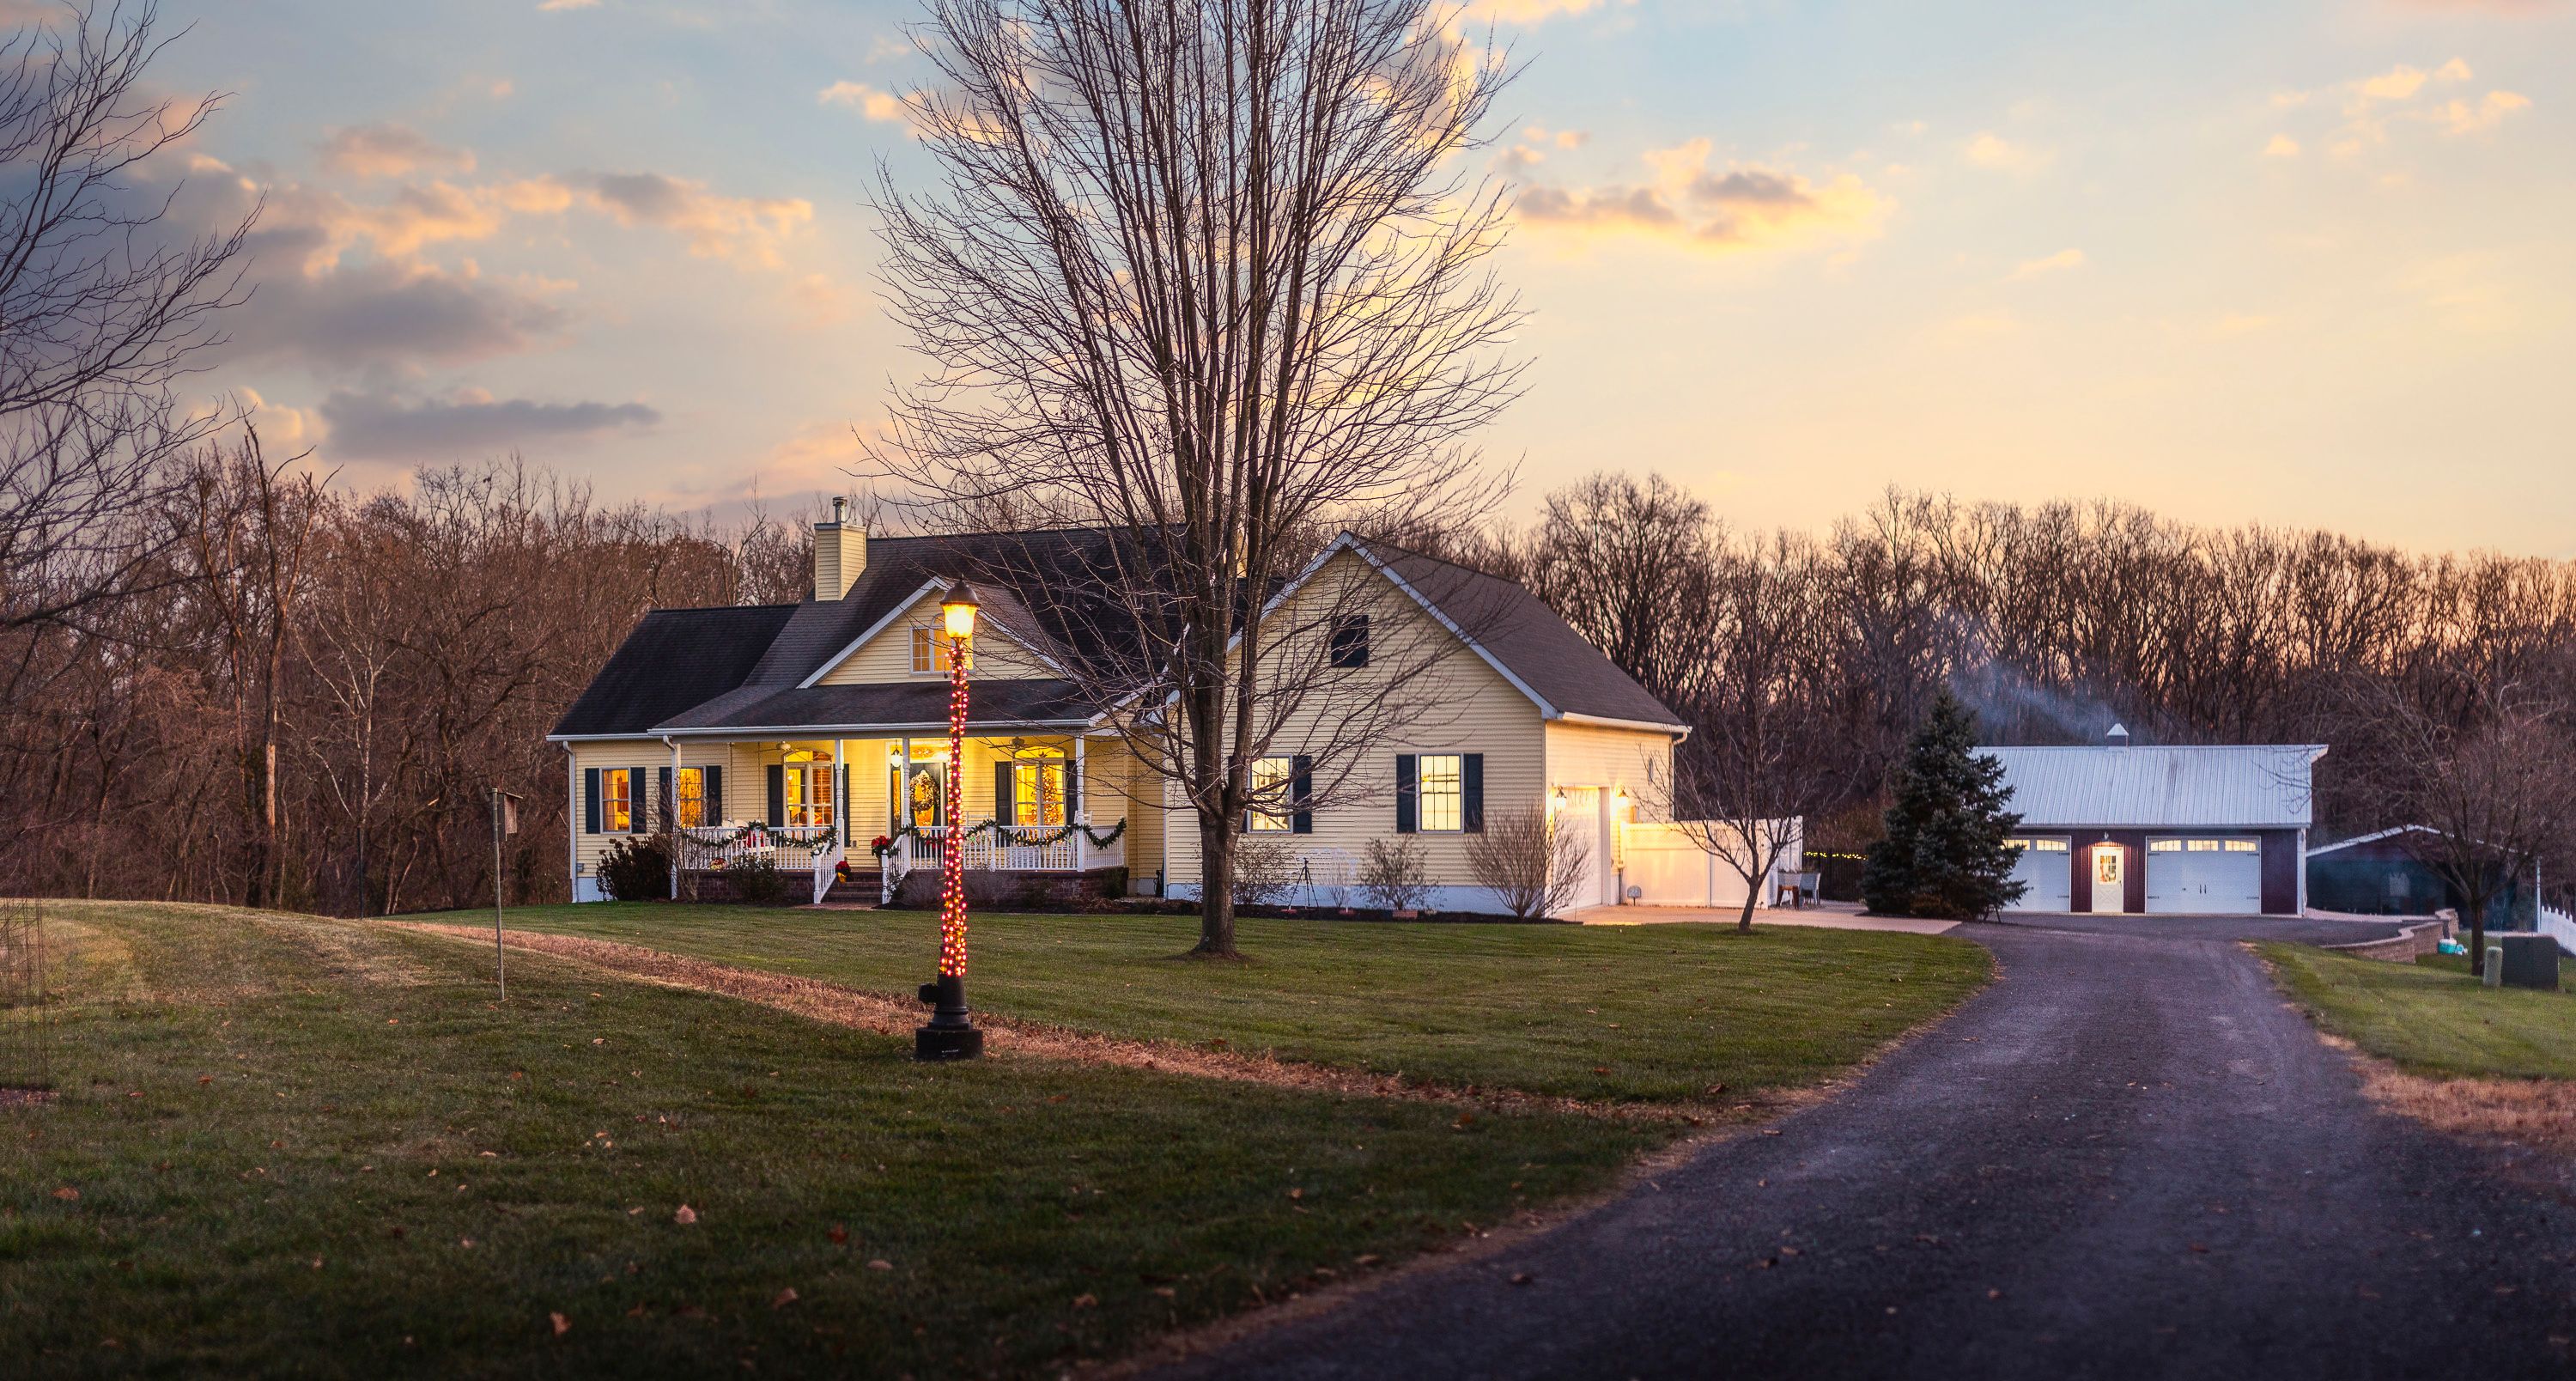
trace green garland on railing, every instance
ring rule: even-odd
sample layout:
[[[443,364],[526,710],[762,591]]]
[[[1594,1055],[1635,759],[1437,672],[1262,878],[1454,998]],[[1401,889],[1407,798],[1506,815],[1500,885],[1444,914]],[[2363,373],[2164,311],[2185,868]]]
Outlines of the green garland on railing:
[[[756,833],[768,836],[783,836],[786,843],[796,847],[816,847],[830,842],[838,836],[835,826],[775,826],[753,821],[714,838],[706,833],[723,827],[683,827],[681,834],[693,848],[722,849],[745,843]],[[810,840],[794,838],[795,833],[821,831],[821,838]]]
[[[1024,835],[1010,842],[1013,847],[1046,847],[1063,841],[1078,831],[1096,848],[1104,848],[1122,838],[1129,822],[1123,818],[1107,831],[1100,831],[1079,823],[1069,823],[1045,835]],[[879,837],[884,841],[881,846],[872,844],[872,850],[880,858],[891,851],[895,844],[907,838],[919,839],[924,837],[920,827],[908,823],[890,835]],[[1036,827],[1006,826],[996,820],[987,820],[964,830],[963,838],[971,839],[980,834],[997,833],[1004,828],[1027,830]]]

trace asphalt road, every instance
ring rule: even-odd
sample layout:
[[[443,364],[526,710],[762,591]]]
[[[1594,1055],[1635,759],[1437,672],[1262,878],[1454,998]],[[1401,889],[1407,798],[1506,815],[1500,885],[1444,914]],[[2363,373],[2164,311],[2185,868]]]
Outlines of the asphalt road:
[[[2576,1376],[2576,1188],[2558,1163],[2472,1149],[2370,1108],[2350,1067],[2285,1006],[2235,936],[2294,933],[2300,922],[2116,923],[2045,918],[1962,930],[1998,955],[2004,979],[1837,1099],[1781,1122],[1779,1132],[1721,1145],[1594,1212],[1488,1259],[1400,1279],[1329,1314],[1268,1329],[1165,1374],[1225,1378],[2130,1377],[2332,1378]]]

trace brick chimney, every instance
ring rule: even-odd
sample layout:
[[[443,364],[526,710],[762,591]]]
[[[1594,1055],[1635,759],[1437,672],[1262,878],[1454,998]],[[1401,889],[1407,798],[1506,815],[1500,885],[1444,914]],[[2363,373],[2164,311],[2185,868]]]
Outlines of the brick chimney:
[[[846,498],[836,496],[832,501],[832,517],[815,525],[813,567],[815,598],[819,601],[837,601],[843,597],[866,567],[867,539],[864,527],[848,522]]]

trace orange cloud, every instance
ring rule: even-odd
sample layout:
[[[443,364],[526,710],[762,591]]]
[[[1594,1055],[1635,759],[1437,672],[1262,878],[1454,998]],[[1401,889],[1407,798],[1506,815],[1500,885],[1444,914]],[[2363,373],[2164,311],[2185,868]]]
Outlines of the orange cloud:
[[[900,123],[906,118],[906,106],[900,97],[860,82],[837,81],[819,93],[818,102],[825,105],[836,105],[858,110],[870,121]]]
[[[1567,189],[1538,185],[1523,192],[1516,209],[1520,222],[1550,236],[1580,240],[1614,237],[1642,238],[1711,254],[1797,248],[1825,241],[1860,241],[1880,235],[1891,202],[1847,172],[1820,183],[1796,172],[1741,164],[1720,171],[1710,168],[1711,143],[1705,139],[1643,155],[1656,174],[1651,184]]]

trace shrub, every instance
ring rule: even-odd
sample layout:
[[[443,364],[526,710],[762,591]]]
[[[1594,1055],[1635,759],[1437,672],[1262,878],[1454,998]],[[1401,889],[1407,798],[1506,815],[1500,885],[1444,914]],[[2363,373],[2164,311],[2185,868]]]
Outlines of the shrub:
[[[1423,853],[1418,842],[1410,837],[1374,838],[1365,845],[1357,877],[1360,891],[1375,905],[1390,910],[1420,909],[1429,894]]]
[[[776,906],[786,904],[794,894],[793,879],[766,856],[754,854],[737,860],[726,867],[724,874],[736,901],[754,906]]]
[[[1478,881],[1492,891],[1510,913],[1524,919],[1560,914],[1574,902],[1589,849],[1577,832],[1557,829],[1551,815],[1541,807],[1530,806],[1488,811],[1483,833],[1466,835],[1467,859]]]
[[[1236,842],[1233,893],[1236,905],[1263,905],[1281,903],[1293,894],[1298,878],[1299,860],[1288,840],[1274,836],[1245,834]]]
[[[594,869],[602,891],[613,900],[625,901],[665,899],[670,895],[672,857],[667,843],[660,835],[637,835],[618,839],[602,856]]]

